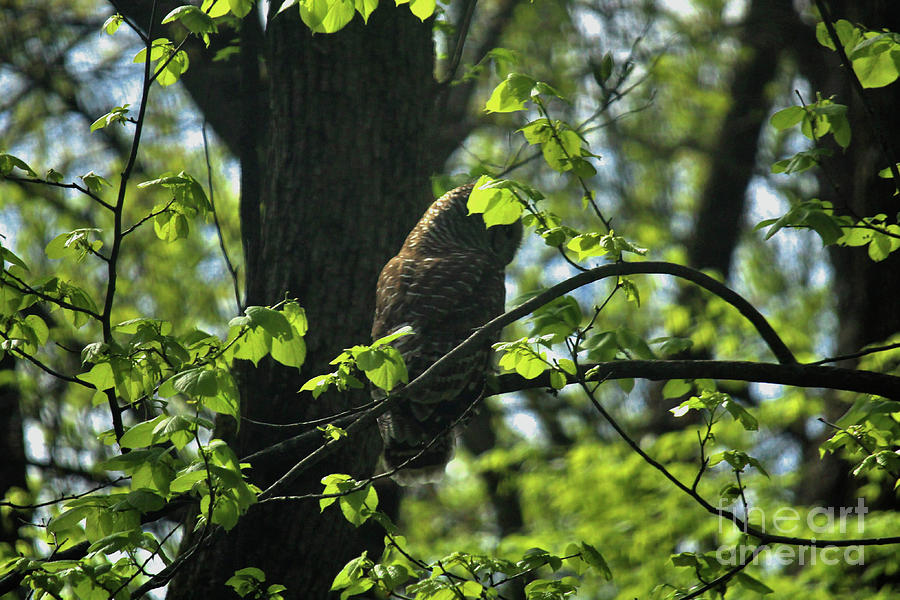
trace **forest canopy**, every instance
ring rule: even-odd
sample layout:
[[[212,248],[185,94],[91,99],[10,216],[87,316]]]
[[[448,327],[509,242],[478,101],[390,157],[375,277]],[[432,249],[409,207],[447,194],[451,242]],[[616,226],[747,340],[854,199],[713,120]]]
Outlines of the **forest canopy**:
[[[900,590],[900,276],[900,116],[900,7],[846,0],[524,1],[170,0],[13,0],[0,16],[0,465],[0,598],[392,598],[421,600],[704,597],[891,598]],[[409,373],[398,349],[407,329],[370,339],[378,273],[434,198],[471,181],[468,209],[490,229],[522,221],[526,238],[506,273],[507,308],[421,373]],[[376,419],[499,335],[485,389],[453,423],[457,450],[440,482],[400,487],[382,460]]]

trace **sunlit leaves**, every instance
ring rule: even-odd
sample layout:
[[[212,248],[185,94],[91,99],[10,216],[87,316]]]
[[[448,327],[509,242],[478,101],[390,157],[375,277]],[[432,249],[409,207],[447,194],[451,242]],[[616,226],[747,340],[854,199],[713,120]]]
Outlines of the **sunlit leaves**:
[[[576,299],[571,296],[562,296],[551,301],[534,311],[531,316],[532,330],[532,337],[552,336],[551,341],[555,343],[559,343],[574,333],[581,324],[583,317],[581,308]]]
[[[354,0],[299,0],[298,4],[301,19],[311,31],[318,33],[332,33],[340,30],[351,21],[356,11]]]
[[[317,376],[309,380],[302,386],[300,391],[310,391],[315,399],[333,386],[339,391],[363,387],[362,382],[355,375],[361,371],[376,387],[388,392],[401,383],[408,383],[409,377],[404,361],[399,351],[389,344],[402,336],[415,334],[410,327],[404,327],[377,340],[368,346],[357,345],[347,349],[329,363],[337,366],[337,370],[331,373]]]
[[[357,527],[369,519],[377,508],[378,502],[378,497],[374,486],[370,484],[362,485],[347,474],[332,474],[322,478],[321,483],[325,486],[323,492],[326,496],[319,500],[321,512],[337,501],[344,516],[350,523]]]
[[[831,99],[818,96],[815,102],[802,107],[794,106],[783,109],[775,113],[770,120],[770,124],[778,130],[790,129],[799,123],[804,136],[814,141],[822,139],[826,135],[830,133],[834,136],[835,141],[844,149],[849,145],[851,137],[851,131],[849,122],[847,118],[847,106],[835,103]],[[783,170],[774,172],[785,172]]]
[[[98,253],[103,245],[102,240],[92,238],[101,232],[97,228],[84,228],[61,234],[54,238],[45,248],[45,253],[49,259],[71,258],[79,262],[83,260],[90,253]]]
[[[342,590],[340,596],[341,600],[345,600],[350,597],[356,595],[361,594],[372,588],[375,583],[374,579],[368,575],[374,566],[373,560],[367,558],[367,551],[364,551],[360,556],[353,559],[345,565],[343,569],[335,576],[331,586],[331,591],[337,591]]]
[[[436,0],[395,0],[396,5],[409,4],[410,11],[418,18],[423,21],[432,15],[436,8]]]
[[[13,173],[13,169],[18,169],[32,176],[36,176],[36,173],[22,160],[12,155],[4,153],[0,153],[0,176],[4,176]]]
[[[497,225],[505,225],[514,223],[521,217],[524,206],[515,191],[515,184],[507,180],[494,180],[487,176],[482,176],[477,181],[467,201],[468,214],[482,214],[487,228]]]
[[[91,124],[90,131],[92,132],[107,127],[112,124],[117,123],[123,124],[128,121],[129,103],[124,105],[115,107],[105,114],[100,117]]]
[[[516,112],[524,109],[525,103],[530,100],[537,81],[529,76],[519,73],[510,73],[493,91],[485,106],[486,112]]]
[[[217,32],[217,26],[213,18],[208,14],[196,6],[190,5],[183,5],[172,10],[162,21],[163,24],[174,22],[178,22],[195,35],[199,36],[208,47],[210,42],[209,34]],[[251,4],[249,1],[245,3],[248,12]],[[224,5],[228,4],[223,0],[217,4]]]
[[[164,203],[158,204],[153,208],[154,222],[154,230],[159,238],[169,242],[173,242],[188,235],[190,230],[189,221],[197,216],[205,217],[212,209],[211,205],[202,186],[191,176],[183,171],[176,175],[165,175],[159,178],[143,182],[137,185],[140,189],[158,187],[162,187],[171,193],[171,199]]]
[[[358,12],[366,23],[371,14],[378,6],[380,0],[284,0],[280,5],[277,12],[281,13],[294,6],[298,7],[301,19],[308,28],[315,33],[334,33],[344,28]],[[411,13],[423,21],[431,16],[436,10],[436,0],[395,0],[396,5],[408,4]]]
[[[893,32],[866,31],[845,20],[838,20],[833,25],[838,38],[853,66],[853,70],[863,87],[868,88],[883,87],[892,83],[900,76],[900,35]],[[833,50],[836,49],[824,22],[818,22],[816,29],[816,37],[821,44]]]
[[[103,31],[109,35],[113,35],[117,31],[123,20],[122,14],[116,13],[106,19],[102,27]]]
[[[819,235],[824,246],[836,243],[843,234],[842,225],[846,225],[847,218],[835,216],[831,203],[815,199],[810,200],[799,202],[780,218],[765,220],[759,223],[756,228],[770,227],[764,239],[769,239],[776,233],[786,227],[800,227],[812,229]]]
[[[537,377],[553,365],[547,360],[547,352],[538,349],[542,346],[548,348],[550,344],[550,337],[546,336],[542,338],[522,338],[517,341],[496,343],[492,346],[495,351],[502,353],[499,362],[499,366],[506,370],[515,372],[527,379],[532,379]]]
[[[638,246],[630,242],[621,236],[617,235],[613,230],[605,234],[591,232],[578,235],[572,238],[567,244],[567,248],[575,253],[578,261],[588,258],[603,256],[608,254],[610,259],[616,261],[620,260],[624,251],[642,256],[647,254],[647,249]]]
[[[149,60],[156,63],[156,69],[152,75],[161,86],[167,86],[176,82],[189,67],[189,59],[187,53],[182,50],[177,50],[175,44],[166,38],[157,38],[152,41],[149,56]],[[147,49],[143,48],[134,57],[133,63],[144,63],[148,60]]]
[[[252,306],[245,309],[245,315],[231,320],[228,342],[230,348],[226,357],[250,360],[255,364],[266,355],[271,353],[272,358],[285,365],[299,368],[306,359],[306,347],[304,339],[307,329],[307,322],[305,312],[295,301],[288,301],[278,310],[266,307]]]
[[[224,583],[232,588],[241,598],[249,596],[255,600],[282,600],[284,596],[280,593],[288,589],[280,584],[263,585],[266,580],[266,575],[261,569],[253,567],[248,567],[235,571],[233,576]]]

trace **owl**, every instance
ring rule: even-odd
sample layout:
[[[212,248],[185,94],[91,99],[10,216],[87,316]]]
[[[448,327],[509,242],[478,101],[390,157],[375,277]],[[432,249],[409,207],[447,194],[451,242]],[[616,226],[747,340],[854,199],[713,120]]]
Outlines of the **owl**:
[[[481,214],[468,215],[467,201],[474,184],[468,184],[450,191],[432,204],[409,234],[398,254],[385,265],[378,279],[372,337],[377,339],[409,325],[413,333],[397,339],[392,343],[404,358],[411,381],[473,333],[476,329],[503,312],[505,299],[504,268],[513,259],[522,238],[522,222],[486,228]],[[392,469],[416,457],[392,477],[403,486],[438,480],[453,452],[454,433],[447,430],[481,394],[490,361],[492,340],[487,340],[475,351],[444,369],[423,389],[410,397],[400,397],[398,403],[379,418],[379,428],[384,444],[384,461],[387,468]]]

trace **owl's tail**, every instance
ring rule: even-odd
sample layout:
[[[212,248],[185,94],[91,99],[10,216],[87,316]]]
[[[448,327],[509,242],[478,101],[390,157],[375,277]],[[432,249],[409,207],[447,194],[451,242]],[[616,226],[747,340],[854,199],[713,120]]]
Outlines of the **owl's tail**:
[[[440,481],[443,476],[446,465],[452,457],[454,445],[454,437],[452,433],[447,433],[437,438],[426,448],[427,443],[432,441],[428,439],[421,444],[415,445],[406,444],[403,440],[393,439],[386,439],[383,457],[386,470],[391,470],[400,467],[398,471],[392,475],[392,479],[401,485],[406,486],[418,485]]]
[[[454,420],[451,415],[443,414],[446,405],[429,405],[402,400],[399,404],[378,419],[379,428],[384,444],[384,465],[387,470],[399,469],[391,476],[400,485],[415,485],[437,481],[441,479],[446,465],[452,457],[455,437],[450,427]]]

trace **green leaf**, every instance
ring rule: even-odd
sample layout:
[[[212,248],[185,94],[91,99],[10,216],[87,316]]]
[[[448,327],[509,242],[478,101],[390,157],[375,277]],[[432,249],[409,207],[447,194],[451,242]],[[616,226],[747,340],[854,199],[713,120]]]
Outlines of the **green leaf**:
[[[844,47],[855,45],[855,40],[859,35],[859,31],[847,20],[842,19],[833,23],[833,26],[840,42]],[[818,22],[816,28],[816,37],[818,42],[822,45],[832,50],[836,49],[824,22]]]
[[[9,154],[0,153],[0,176],[9,175],[14,168],[24,171],[33,177],[37,176],[36,174],[25,162],[18,158]]]
[[[524,109],[524,103],[531,99],[531,92],[537,82],[529,76],[517,73],[510,73],[493,91],[485,106],[486,112],[515,112]]]
[[[241,18],[245,17],[249,13],[253,6],[253,0],[227,0],[227,2],[231,11],[236,17]]]
[[[897,80],[900,75],[898,68],[898,62],[900,62],[900,48],[886,48],[885,51],[875,53],[852,60],[853,69],[864,88],[875,88],[887,86]]]
[[[553,130],[548,119],[542,118],[529,123],[524,127],[520,129],[529,144],[536,145],[545,143],[552,140]]]
[[[736,577],[736,582],[742,587],[754,592],[761,594],[770,594],[774,593],[773,590],[758,580],[749,575],[745,572],[739,572]]]
[[[202,367],[198,367],[185,370],[172,376],[168,381],[171,382],[171,388],[165,387],[166,391],[173,390],[184,394],[193,398],[197,398],[203,396],[207,397],[216,395],[218,391],[218,384],[215,370]],[[160,392],[162,395],[162,387]]]
[[[201,10],[213,18],[221,17],[229,14],[231,7],[227,1],[223,0],[204,0],[201,6]]]
[[[111,186],[112,184],[107,180],[101,176],[96,174],[92,171],[80,177],[90,192],[97,194],[101,192],[103,186]]]
[[[686,394],[691,392],[693,388],[692,384],[689,380],[679,379],[674,379],[666,382],[662,391],[663,398],[678,398]],[[681,414],[675,414],[676,417],[683,415]]]
[[[792,106],[774,113],[770,119],[770,124],[778,130],[784,130],[795,126],[802,120],[806,113],[802,107],[796,106]]]
[[[381,389],[389,392],[400,383],[408,383],[409,377],[403,358],[397,350],[390,346],[384,346],[378,349],[367,350],[361,353],[362,362],[357,358],[357,364],[371,382]]]
[[[567,384],[567,379],[566,374],[562,372],[557,370],[550,371],[550,383],[552,388],[558,390],[564,388]]]
[[[746,409],[730,399],[729,399],[724,402],[725,408],[735,420],[740,422],[744,429],[750,431],[754,431],[758,430],[758,420],[750,414]]]
[[[355,8],[363,18],[364,22],[367,23],[369,17],[378,5],[378,0],[355,0]]]
[[[127,429],[120,440],[120,446],[133,449],[146,447],[159,442],[158,436],[154,433],[160,423],[167,419],[166,415],[160,415],[149,421],[142,422]]]
[[[582,156],[581,147],[582,140],[577,133],[569,129],[557,131],[557,135],[553,137],[541,146],[544,159],[550,167],[559,172],[564,172],[573,169],[574,164],[573,159]]]
[[[285,315],[278,311],[264,306],[248,306],[244,313],[250,318],[248,325],[251,327],[259,327],[274,337],[289,338],[293,335],[291,325]]]
[[[363,551],[360,556],[349,561],[339,573],[335,577],[331,586],[330,591],[345,590],[341,595],[341,600],[345,600],[347,597],[365,592],[373,586],[375,582],[367,574],[374,566],[372,561],[367,558],[367,551]]]
[[[57,516],[52,518],[48,524],[47,528],[50,533],[61,533],[74,528],[89,515],[95,512],[98,509],[88,506],[77,506],[77,507],[69,509]]]
[[[217,27],[212,17],[195,6],[189,5],[184,5],[174,9],[163,19],[162,23],[165,24],[171,22],[177,21],[192,33],[201,37],[207,34],[212,33],[217,31]],[[224,4],[224,0],[220,0],[219,4]]]
[[[382,337],[374,341],[371,346],[374,347],[378,347],[389,344],[396,339],[404,336],[413,334],[414,332],[412,326],[405,326],[400,328],[388,335]]]
[[[347,25],[352,19],[356,10],[354,0],[300,0],[298,4],[301,18],[310,30],[317,33],[332,33],[338,31]]]
[[[580,547],[580,551],[582,560],[597,571],[605,580],[610,581],[612,578],[612,573],[604,558],[596,548],[585,542],[581,542]]]
[[[44,320],[39,315],[31,314],[24,317],[24,324],[31,329],[31,331],[34,335],[37,346],[43,346],[49,340],[49,329]]]
[[[486,176],[482,176],[476,183],[467,201],[468,215],[482,213],[486,228],[496,225],[506,225],[511,224],[519,220],[524,208],[522,204],[511,190],[505,187],[490,187],[499,183]]]
[[[115,379],[112,366],[109,362],[102,362],[94,365],[88,372],[77,375],[77,378],[94,386],[97,390],[102,391],[112,388],[115,384]]]
[[[150,490],[142,489],[135,489],[128,493],[127,498],[127,502],[141,513],[145,514],[162,509],[166,503],[165,499],[158,494]]]
[[[347,521],[357,527],[366,521],[370,517],[377,507],[378,503],[378,497],[374,486],[370,484],[363,489],[353,492],[339,498],[339,504],[342,512]]]
[[[418,18],[423,21],[432,15],[436,8],[436,0],[396,0],[396,4],[397,6],[408,3],[411,12]]]
[[[207,477],[206,471],[201,468],[198,468],[181,473],[170,483],[170,490],[175,493],[180,493],[190,491],[198,482],[205,481]]]
[[[123,19],[121,14],[116,13],[107,18],[102,27],[103,31],[104,31],[109,35],[113,35],[118,29]]]
[[[90,131],[93,132],[99,129],[104,128],[112,124],[117,123],[124,124],[128,120],[129,104],[119,107],[117,106],[107,113],[95,120],[90,127]]]

